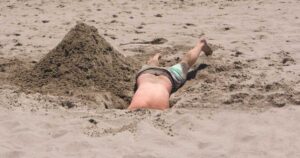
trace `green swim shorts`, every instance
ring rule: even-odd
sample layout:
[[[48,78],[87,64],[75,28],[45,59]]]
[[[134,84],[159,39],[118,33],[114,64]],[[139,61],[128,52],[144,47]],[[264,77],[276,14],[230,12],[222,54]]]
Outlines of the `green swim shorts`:
[[[151,74],[158,76],[161,75],[168,77],[172,84],[172,93],[176,91],[185,83],[188,71],[188,67],[187,64],[183,63],[179,63],[169,67],[159,67],[147,65],[144,65],[138,73],[137,72],[136,79],[142,74],[148,73]],[[137,89],[137,85],[135,85],[135,90]]]

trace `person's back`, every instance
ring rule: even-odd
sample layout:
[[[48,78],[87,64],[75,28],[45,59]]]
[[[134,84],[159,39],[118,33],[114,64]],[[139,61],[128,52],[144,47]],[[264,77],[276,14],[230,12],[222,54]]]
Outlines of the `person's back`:
[[[169,96],[171,92],[172,88],[172,84],[170,80],[165,76],[158,76],[151,74],[142,74],[137,80],[137,84],[138,88],[134,96],[130,105],[130,109],[143,108],[165,109],[169,107]]]

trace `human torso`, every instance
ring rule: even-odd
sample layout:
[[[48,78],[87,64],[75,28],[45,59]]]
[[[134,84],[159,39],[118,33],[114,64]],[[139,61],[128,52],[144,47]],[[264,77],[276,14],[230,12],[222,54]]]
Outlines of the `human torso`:
[[[146,108],[161,109],[165,109],[169,107],[169,98],[171,91],[172,87],[172,83],[171,82],[166,76],[160,75],[158,76],[150,74],[143,74],[138,77],[137,82],[138,88],[134,96],[133,97],[131,104],[129,108],[133,109],[140,108]]]

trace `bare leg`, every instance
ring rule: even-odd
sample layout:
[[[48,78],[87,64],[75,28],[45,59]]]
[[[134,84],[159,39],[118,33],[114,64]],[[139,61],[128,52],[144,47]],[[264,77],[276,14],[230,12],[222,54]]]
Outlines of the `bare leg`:
[[[206,55],[210,55],[212,54],[212,50],[211,49],[208,45],[205,39],[200,39],[196,46],[184,55],[184,56],[181,62],[186,64],[189,67],[186,69],[189,69],[194,65],[198,58],[202,50]]]
[[[161,58],[161,54],[159,53],[155,54],[152,58],[151,56],[150,58],[147,62],[148,65],[157,66],[159,66],[159,59]]]

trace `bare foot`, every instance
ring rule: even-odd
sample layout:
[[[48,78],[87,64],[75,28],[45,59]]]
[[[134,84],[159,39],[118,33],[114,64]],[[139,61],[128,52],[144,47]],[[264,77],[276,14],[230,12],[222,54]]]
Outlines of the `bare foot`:
[[[153,58],[153,59],[158,61],[161,57],[161,54],[160,53],[156,53]]]
[[[157,66],[159,66],[159,59],[161,58],[161,54],[160,53],[156,53],[154,56],[149,59],[147,63],[150,65]]]
[[[205,39],[203,39],[203,38],[199,40],[199,44],[202,46],[202,50],[205,54],[207,56],[212,55],[213,51],[212,50],[208,45]]]

